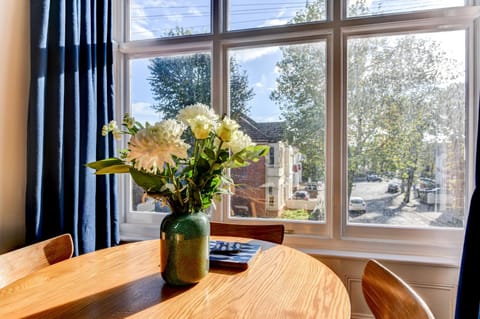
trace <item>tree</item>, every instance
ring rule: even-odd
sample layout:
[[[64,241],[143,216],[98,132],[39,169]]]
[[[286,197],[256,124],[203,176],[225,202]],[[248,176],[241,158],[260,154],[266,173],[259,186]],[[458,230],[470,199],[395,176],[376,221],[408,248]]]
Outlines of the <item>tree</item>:
[[[463,117],[459,118],[457,110],[464,104],[464,93],[461,87],[462,79],[454,67],[455,62],[448,59],[440,44],[427,37],[412,35],[352,38],[348,39],[347,60],[347,74],[348,168],[348,194],[350,195],[354,176],[371,172],[390,172],[399,174],[406,184],[405,203],[410,200],[409,196],[415,177],[429,169],[432,175],[435,170],[436,143],[445,143],[447,136],[451,145],[462,140]],[[277,64],[279,72],[276,88],[269,97],[279,105],[286,122],[288,142],[298,147],[301,153],[305,155],[304,176],[315,178],[323,176],[324,164],[326,65],[325,49],[320,45],[305,44],[282,47],[282,58]],[[308,2],[305,8],[292,19],[293,23],[307,22],[325,17],[323,0]],[[365,1],[360,0],[353,3],[349,10],[354,15],[366,13],[368,9]],[[457,145],[454,149],[461,150],[463,146]],[[455,119],[455,126],[450,119]]]
[[[278,73],[276,89],[271,93],[270,98],[278,104],[286,124],[286,138],[290,144],[296,146],[303,156],[303,171],[302,175],[304,179],[310,179],[314,181],[323,180],[325,172],[325,130],[326,124],[325,120],[326,108],[326,44],[321,43],[285,46],[281,48],[282,58],[277,64]],[[290,22],[294,24],[325,19],[326,15],[325,0],[320,0],[307,1],[304,9],[297,12]],[[357,1],[351,9],[352,12],[361,12],[365,10],[365,1]]]
[[[153,96],[157,103],[152,106],[154,110],[163,115],[164,118],[171,118],[176,116],[179,110],[191,104],[200,103],[211,105],[211,59],[209,54],[202,54],[197,54],[169,57],[163,57],[153,58],[149,66],[151,77],[148,79],[150,84]],[[241,70],[239,64],[232,58],[230,62],[231,108],[231,117],[235,118],[240,114],[248,114],[249,110],[247,106],[247,102],[254,97],[253,89],[248,87],[248,78],[246,72]]]
[[[354,137],[349,142],[350,153],[355,153],[355,159],[348,168],[355,173],[360,169],[379,171],[396,171],[406,184],[404,203],[410,202],[410,193],[415,177],[427,166],[432,170],[435,165],[434,149],[431,142],[437,143],[446,132],[456,135],[457,125],[439,120],[462,104],[461,94],[444,95],[448,84],[459,80],[459,74],[452,69],[453,62],[447,59],[444,52],[438,43],[428,38],[414,35],[405,35],[370,39],[351,40],[349,47],[349,88],[348,93],[349,119],[349,136]],[[357,63],[359,58],[364,59],[360,71]],[[363,163],[363,167],[357,163]]]
[[[281,48],[283,59],[277,63],[279,73],[275,90],[271,93],[270,98],[278,104],[286,124],[285,137],[290,144],[296,146],[304,158],[302,169],[302,175],[315,181],[324,179],[325,111],[325,87],[326,79],[325,46],[321,44],[312,44],[285,46]]]

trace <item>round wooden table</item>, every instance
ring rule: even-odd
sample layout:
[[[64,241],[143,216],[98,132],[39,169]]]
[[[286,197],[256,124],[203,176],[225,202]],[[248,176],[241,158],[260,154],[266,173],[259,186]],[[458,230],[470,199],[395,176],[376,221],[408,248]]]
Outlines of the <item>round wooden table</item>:
[[[233,237],[213,237],[211,239],[261,243],[263,248],[247,269],[243,271],[219,267],[211,268],[209,274],[196,285],[185,287],[171,287],[165,284],[159,271],[159,240],[151,240],[122,245],[79,256],[47,267],[0,289],[0,318],[176,318],[276,318],[330,318],[335,319],[350,318],[350,303],[348,294],[342,282],[331,269],[311,256],[286,246]]]

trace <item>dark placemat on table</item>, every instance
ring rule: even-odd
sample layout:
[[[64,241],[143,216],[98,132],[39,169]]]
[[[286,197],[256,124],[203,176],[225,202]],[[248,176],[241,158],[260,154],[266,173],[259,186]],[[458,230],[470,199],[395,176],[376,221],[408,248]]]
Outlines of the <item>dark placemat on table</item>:
[[[212,266],[231,267],[229,268],[247,269],[250,264],[258,254],[262,246],[258,244],[246,243],[235,243],[235,246],[232,242],[215,241],[211,240],[210,243],[210,265]],[[224,251],[221,250],[223,247]],[[227,250],[231,249],[231,251]]]

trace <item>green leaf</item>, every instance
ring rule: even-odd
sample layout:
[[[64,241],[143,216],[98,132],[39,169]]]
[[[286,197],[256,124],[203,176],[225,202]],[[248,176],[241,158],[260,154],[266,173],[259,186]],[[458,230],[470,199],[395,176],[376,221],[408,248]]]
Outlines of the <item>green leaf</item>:
[[[124,164],[121,164],[117,165],[113,165],[99,169],[98,168],[95,174],[98,175],[110,174],[121,173],[129,173],[131,167],[128,165]]]
[[[206,148],[205,147],[204,152],[209,159],[211,160],[215,160],[215,154],[213,150],[208,148]]]
[[[149,192],[156,192],[160,193],[162,188],[166,183],[165,177],[156,175],[154,175],[139,171],[131,167],[129,171],[131,176],[137,185]]]
[[[93,162],[87,163],[86,166],[93,169],[98,170],[107,167],[111,166],[116,165],[124,164],[124,161],[118,158],[107,158],[109,159],[105,159]]]

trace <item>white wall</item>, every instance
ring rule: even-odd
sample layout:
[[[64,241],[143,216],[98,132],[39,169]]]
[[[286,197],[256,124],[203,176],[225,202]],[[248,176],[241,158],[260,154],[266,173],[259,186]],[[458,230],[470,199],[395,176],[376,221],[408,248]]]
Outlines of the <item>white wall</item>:
[[[23,244],[25,235],[24,219],[26,151],[27,108],[29,89],[30,65],[29,0],[1,0],[0,21],[0,164],[0,253]]]

